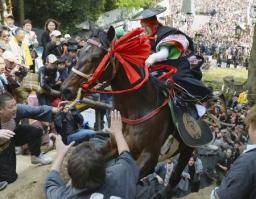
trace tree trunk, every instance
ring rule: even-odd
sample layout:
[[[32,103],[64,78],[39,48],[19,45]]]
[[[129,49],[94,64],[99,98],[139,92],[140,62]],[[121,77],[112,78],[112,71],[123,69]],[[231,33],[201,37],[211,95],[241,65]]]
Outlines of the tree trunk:
[[[185,14],[195,14],[195,11],[194,0],[183,0],[182,7],[182,12]]]
[[[250,55],[249,65],[248,78],[247,84],[248,92],[248,96],[249,104],[252,105],[256,104],[256,26],[254,26],[253,43]]]
[[[19,20],[20,26],[22,26],[24,19],[24,0],[19,0]]]

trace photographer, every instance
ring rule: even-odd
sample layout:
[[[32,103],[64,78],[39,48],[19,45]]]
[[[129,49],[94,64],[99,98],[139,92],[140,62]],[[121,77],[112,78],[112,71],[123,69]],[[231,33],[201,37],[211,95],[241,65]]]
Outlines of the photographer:
[[[47,122],[52,121],[53,114],[57,113],[60,109],[48,106],[39,106],[35,107],[21,104],[16,104],[16,100],[8,93],[0,94],[0,155],[0,182],[4,183],[4,181],[10,183],[14,182],[17,178],[16,167],[16,161],[15,146],[21,146],[27,143],[31,154],[31,164],[40,164],[45,165],[51,163],[52,159],[46,155],[42,154],[40,149],[43,130],[39,128],[30,125],[20,124],[21,119],[34,119]]]
[[[60,91],[58,90],[59,86],[57,75],[57,66],[58,60],[56,56],[52,54],[51,54],[47,57],[46,64],[46,65],[40,68],[39,73],[39,83],[40,87],[37,92],[37,97],[40,105],[50,105],[52,101],[60,96]]]
[[[56,57],[60,57],[65,54],[65,49],[64,44],[65,43],[61,42],[61,32],[57,30],[55,30],[50,33],[50,36],[51,40],[46,46],[45,53],[46,57],[51,54],[55,55]]]
[[[17,64],[14,54],[9,51],[5,51],[3,54],[3,56],[5,67],[5,71],[3,75],[3,79],[5,80],[5,86],[7,91],[13,94],[15,94],[16,89],[19,87],[20,87],[20,83],[27,74],[27,69],[23,66]]]

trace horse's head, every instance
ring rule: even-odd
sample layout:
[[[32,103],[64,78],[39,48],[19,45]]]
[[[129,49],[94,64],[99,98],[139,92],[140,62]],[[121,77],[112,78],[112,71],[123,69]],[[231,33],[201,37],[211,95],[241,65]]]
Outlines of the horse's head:
[[[93,34],[92,41],[96,43],[92,45],[92,42],[87,42],[87,44],[80,50],[78,58],[78,62],[69,76],[63,83],[61,87],[62,97],[68,100],[74,99],[76,95],[78,90],[82,83],[87,82],[104,56],[108,52],[107,50],[115,36],[115,31],[113,27],[110,27],[107,33],[102,30],[98,30],[94,31],[94,36]],[[111,77],[112,71],[112,67],[107,67],[104,72],[100,77],[99,81],[104,81]]]

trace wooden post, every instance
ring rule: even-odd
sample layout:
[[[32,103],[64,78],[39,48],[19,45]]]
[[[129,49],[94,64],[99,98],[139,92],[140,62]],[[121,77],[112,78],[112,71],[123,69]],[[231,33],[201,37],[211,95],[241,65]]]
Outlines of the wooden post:
[[[94,109],[95,109],[95,124],[94,126],[96,131],[102,130],[103,126],[102,119],[102,110],[111,110],[112,108],[112,106],[108,104],[98,101],[93,100],[88,98],[83,98],[83,99],[79,101],[82,103],[84,103],[90,107]]]
[[[19,0],[19,22],[21,27],[22,25],[22,24],[25,18],[24,9],[24,0]]]
[[[2,0],[0,3],[0,12],[1,20],[1,24],[4,24],[4,3],[6,3]]]
[[[79,102],[87,104],[89,107],[97,109],[108,109],[108,110],[112,109],[112,106],[108,104],[98,101],[95,101],[91,99],[87,98],[84,98]]]
[[[102,127],[101,115],[101,111],[99,109],[95,109],[95,130],[97,131],[102,130],[103,126]]]

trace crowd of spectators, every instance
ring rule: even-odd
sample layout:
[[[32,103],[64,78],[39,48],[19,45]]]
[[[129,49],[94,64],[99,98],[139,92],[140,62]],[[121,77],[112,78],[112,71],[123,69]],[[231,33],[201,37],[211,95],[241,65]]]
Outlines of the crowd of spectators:
[[[8,140],[12,140],[0,154],[1,169],[0,174],[0,190],[6,187],[7,183],[11,183],[17,179],[15,148],[17,153],[31,154],[31,164],[50,164],[53,160],[48,156],[43,154],[40,149],[41,145],[45,143],[47,147],[52,147],[52,142],[50,139],[50,133],[56,133],[56,131],[62,135],[64,143],[67,144],[75,140],[80,140],[87,136],[92,137],[95,135],[95,131],[89,129],[89,126],[84,126],[84,119],[80,112],[73,110],[60,111],[60,87],[62,83],[68,76],[72,67],[76,65],[78,58],[78,51],[85,44],[84,39],[77,37],[72,38],[69,34],[63,35],[59,29],[59,24],[56,20],[52,19],[47,20],[45,24],[45,30],[42,34],[40,42],[36,34],[32,29],[32,21],[28,19],[24,20],[22,27],[15,26],[15,19],[11,14],[5,17],[6,23],[0,26],[0,108],[1,115],[0,118],[0,147]],[[23,82],[33,83],[32,81],[37,85],[28,91],[28,95],[24,95],[25,89],[23,86]],[[43,47],[43,56],[39,57],[37,49],[38,45]],[[42,59],[40,67],[37,63],[37,58]],[[29,77],[36,77],[34,80]],[[54,120],[56,127],[54,129]]]
[[[214,136],[214,138],[210,144],[205,146],[200,147],[195,150],[187,165],[182,173],[181,181],[174,190],[174,194],[176,198],[182,197],[190,193],[197,192],[202,188],[215,184],[220,185],[233,163],[242,153],[246,147],[249,139],[246,127],[244,123],[248,109],[247,101],[245,96],[246,92],[243,92],[239,95],[234,97],[226,103],[227,108],[226,112],[223,104],[217,101],[211,110],[211,113],[216,117],[209,123],[211,123],[210,127]],[[167,160],[163,162],[158,163],[153,174],[150,175],[143,179],[143,183],[150,184],[154,183],[158,190],[167,185],[168,182],[177,163],[178,155],[173,158]]]
[[[232,63],[235,68],[239,65],[248,68],[248,60],[252,42],[254,13],[253,1],[249,0],[242,1],[238,0],[226,1],[228,0],[216,1],[209,1],[211,0],[204,1],[194,0],[195,13],[208,16],[209,20],[206,24],[201,25],[201,27],[194,30],[192,26],[194,22],[194,15],[189,13],[182,12],[182,1],[172,1],[171,6],[172,14],[171,12],[172,24],[173,26],[182,30],[190,36],[194,38],[196,45],[196,49],[202,54],[208,57],[217,59],[219,68],[224,61],[229,68]]]
[[[63,35],[59,28],[59,23],[53,19],[46,20],[45,29],[41,37],[41,41],[37,41],[37,36],[32,29],[32,24],[31,20],[25,20],[22,27],[14,26],[15,18],[11,15],[6,17],[6,25],[0,27],[0,93],[9,92],[15,97],[19,91],[18,89],[21,85],[21,81],[26,77],[27,73],[33,73],[38,72],[38,79],[39,85],[37,90],[30,95],[36,94],[36,100],[33,105],[46,108],[40,111],[58,114],[58,110],[49,108],[52,106],[58,106],[60,100],[60,86],[67,77],[71,71],[72,67],[76,65],[78,58],[79,49],[85,45],[85,41],[79,37],[72,38],[69,34]],[[174,26],[178,28],[182,26],[186,23],[187,29],[184,31],[194,38],[197,48],[200,53],[204,55],[211,56],[217,59],[218,66],[222,65],[223,59],[229,68],[231,63],[236,67],[241,64],[248,68],[248,58],[252,40],[252,27],[247,18],[242,18],[239,16],[246,16],[249,2],[236,0],[219,2],[209,1],[202,3],[195,1],[197,12],[209,15],[210,21],[199,31],[194,31],[190,29],[193,20],[193,16],[186,16],[180,12],[181,6],[180,1],[175,0],[172,9],[176,11],[171,15],[174,21]],[[182,179],[176,188],[175,193],[178,198],[192,192],[198,192],[200,188],[207,185],[215,179],[219,184],[235,160],[239,157],[248,141],[248,137],[246,134],[246,128],[243,122],[248,108],[246,103],[240,101],[237,95],[227,104],[228,109],[226,115],[221,105],[215,106],[212,112],[217,119],[211,126],[214,136],[214,140],[209,146],[200,148],[192,155],[182,175]],[[69,112],[67,117],[67,113],[62,113],[58,122],[60,131],[64,131],[62,134],[64,138],[63,142],[67,144],[86,135],[92,136],[96,133],[93,131],[82,131],[85,129],[83,119],[80,113]],[[143,180],[144,183],[152,183],[148,181],[156,181],[156,187],[160,190],[162,186],[166,186],[171,176],[174,167],[176,163],[176,158],[159,163],[155,169],[155,173]],[[42,156],[39,149],[33,156],[32,163],[50,164],[51,160],[47,157]],[[38,56],[35,48],[41,45],[43,48],[43,66],[38,69],[35,63]],[[63,125],[68,125],[70,118],[75,125],[67,127],[65,132]],[[75,136],[69,136],[69,131],[71,127]],[[36,139],[40,141],[42,136],[40,131]],[[3,185],[3,176],[0,180],[0,190]],[[241,34],[237,34],[237,26],[242,30]],[[126,152],[122,155],[131,157]],[[30,142],[26,139],[22,144]],[[23,118],[34,118],[28,116]],[[12,137],[15,135],[8,135]]]

